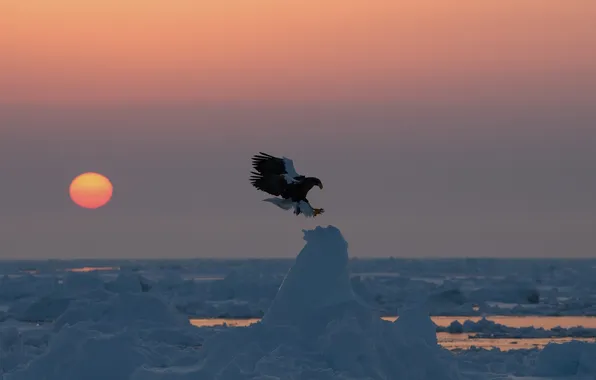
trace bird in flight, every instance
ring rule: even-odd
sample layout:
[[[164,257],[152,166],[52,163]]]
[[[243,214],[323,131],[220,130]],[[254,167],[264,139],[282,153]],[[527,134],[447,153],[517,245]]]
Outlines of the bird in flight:
[[[324,189],[321,180],[315,177],[310,177],[298,174],[291,159],[284,157],[280,158],[259,151],[259,154],[252,156],[252,162],[254,170],[251,173],[250,182],[256,189],[275,196],[275,198],[268,198],[263,200],[274,204],[282,209],[287,210],[294,208],[294,214],[298,215],[302,214],[306,217],[316,217],[324,212],[324,208],[313,208],[306,197],[311,189],[315,186]]]

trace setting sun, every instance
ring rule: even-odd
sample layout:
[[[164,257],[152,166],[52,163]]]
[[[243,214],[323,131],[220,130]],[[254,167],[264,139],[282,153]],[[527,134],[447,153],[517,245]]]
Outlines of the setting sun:
[[[73,180],[69,188],[70,196],[74,203],[84,208],[95,209],[103,206],[109,202],[113,193],[113,187],[108,178],[100,174],[88,172],[80,175]]]

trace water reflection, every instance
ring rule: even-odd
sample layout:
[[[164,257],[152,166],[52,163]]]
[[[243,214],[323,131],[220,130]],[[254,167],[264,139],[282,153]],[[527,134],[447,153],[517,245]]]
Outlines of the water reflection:
[[[113,266],[115,267],[107,266],[100,267],[92,266],[85,266],[83,267],[78,267],[59,269],[55,269],[55,271],[74,272],[84,273],[96,271],[119,271],[121,267]],[[19,271],[20,273],[25,274],[37,275],[41,274],[41,270],[37,269],[24,269]],[[19,275],[14,275],[8,275],[14,277],[19,277]]]
[[[529,338],[519,339],[501,338],[497,339],[485,338],[473,338],[475,334],[469,333],[457,334],[441,333],[436,334],[439,344],[448,349],[453,350],[468,349],[472,346],[486,348],[498,348],[502,350],[541,348],[552,342],[562,343],[574,340],[592,342],[596,342],[596,338]],[[558,326],[564,328],[568,328],[580,326],[588,328],[596,328],[596,317],[568,316],[561,317],[543,316],[492,316],[487,319],[506,326],[517,328],[532,326],[538,328],[551,329]],[[246,327],[261,320],[258,318],[244,319],[210,318],[208,319],[190,319],[191,324],[198,327],[212,327],[226,325],[230,327]],[[462,323],[467,320],[479,321],[482,317],[452,317],[436,316],[431,318],[436,325],[445,327],[457,320]],[[388,321],[394,321],[399,317],[382,317]]]
[[[556,327],[568,328],[580,326],[587,328],[596,328],[596,317],[578,316],[563,316],[559,317],[549,316],[486,316],[487,319],[496,323],[515,328],[530,327],[549,329]],[[456,320],[463,324],[467,320],[478,322],[483,317],[463,316],[433,316],[431,318],[435,324],[446,327]],[[383,317],[383,319],[390,321],[395,321],[398,317]]]
[[[69,268],[65,269],[65,271],[74,272],[83,272],[102,271],[113,271],[121,269],[118,267],[81,267],[79,268]]]
[[[503,338],[499,339],[481,338],[469,338],[475,334],[460,334],[438,333],[437,338],[440,345],[450,350],[461,350],[468,349],[472,347],[476,347],[488,349],[498,348],[502,351],[521,349],[541,348],[550,343],[561,343],[568,342],[573,340],[591,342],[596,342],[596,338],[572,338],[568,337],[562,338],[529,338],[517,339]]]

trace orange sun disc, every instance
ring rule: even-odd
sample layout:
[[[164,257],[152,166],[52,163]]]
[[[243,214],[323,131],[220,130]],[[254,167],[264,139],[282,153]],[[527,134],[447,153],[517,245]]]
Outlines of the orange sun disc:
[[[89,172],[77,176],[72,182],[69,189],[70,196],[74,203],[84,208],[95,209],[103,206],[109,202],[112,197],[113,191],[113,187],[108,178],[98,173]]]

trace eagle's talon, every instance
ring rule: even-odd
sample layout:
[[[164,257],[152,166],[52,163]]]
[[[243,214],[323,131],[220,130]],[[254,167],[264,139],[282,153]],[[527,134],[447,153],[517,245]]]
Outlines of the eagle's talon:
[[[314,216],[320,215],[320,214],[324,213],[324,209],[322,208],[315,208],[314,211]]]

